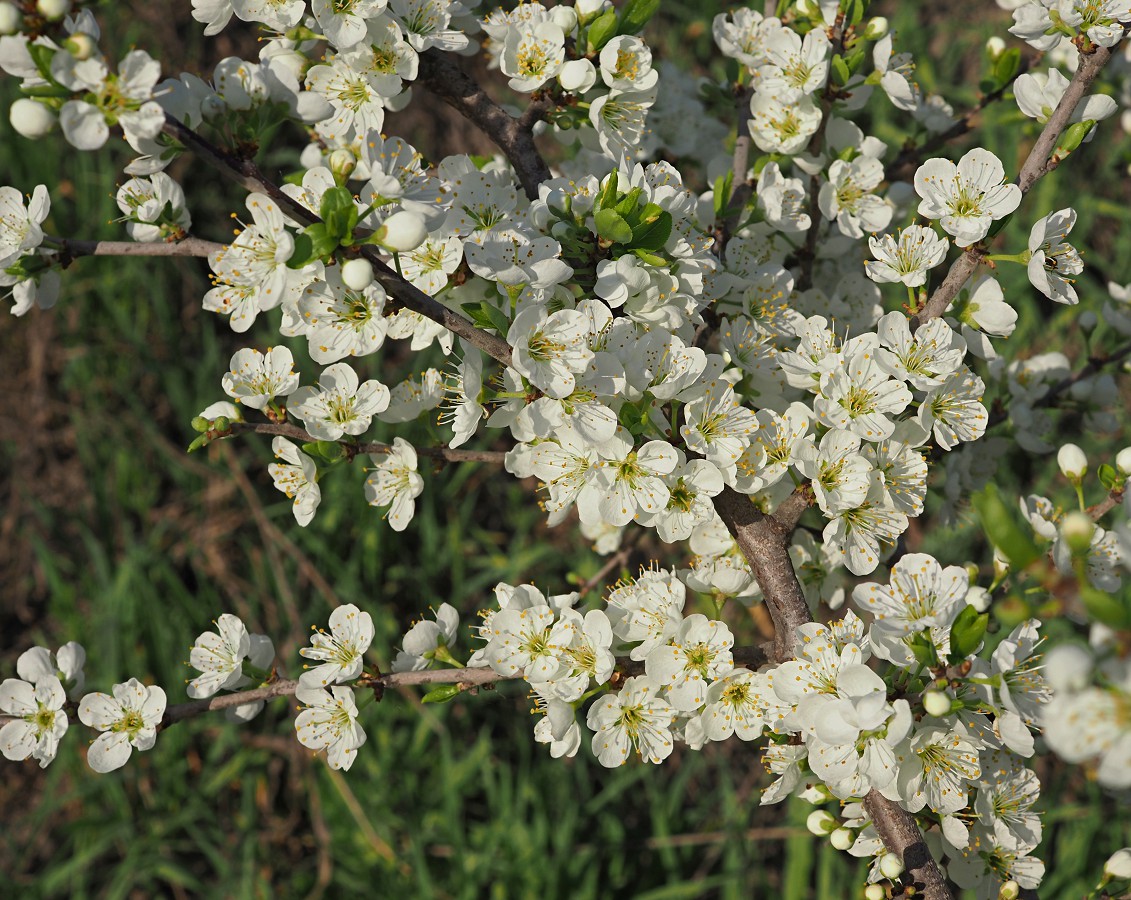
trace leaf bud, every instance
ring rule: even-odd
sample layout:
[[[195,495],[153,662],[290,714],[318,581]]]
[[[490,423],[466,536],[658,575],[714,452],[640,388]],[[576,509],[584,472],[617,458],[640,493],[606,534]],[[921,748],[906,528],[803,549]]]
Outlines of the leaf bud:
[[[1067,443],[1060,448],[1057,454],[1058,465],[1063,475],[1071,482],[1075,484],[1082,480],[1088,469],[1087,457],[1078,445],[1071,443]]]
[[[899,878],[906,869],[902,860],[897,854],[889,852],[884,855],[880,860],[879,865],[880,872],[887,878],[891,880]]]
[[[829,834],[838,827],[838,819],[826,810],[816,810],[807,816],[806,826],[810,833],[816,836],[824,836]]]
[[[44,137],[53,129],[56,123],[56,115],[52,110],[43,104],[28,98],[20,98],[13,102],[9,115],[10,121],[15,131],[26,138],[37,139]]]

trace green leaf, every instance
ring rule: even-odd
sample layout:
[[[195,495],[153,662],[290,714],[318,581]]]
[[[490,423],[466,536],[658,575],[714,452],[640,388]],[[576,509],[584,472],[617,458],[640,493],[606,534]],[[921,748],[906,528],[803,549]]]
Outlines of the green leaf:
[[[342,238],[347,238],[352,235],[352,231],[358,220],[358,211],[351,192],[346,187],[333,187],[324,193],[321,201],[319,213],[326,227],[327,233],[335,238],[335,243],[340,243]]]
[[[1095,120],[1086,120],[1068,126],[1061,136],[1052,158],[1059,161],[1064,159],[1078,148],[1085,139],[1095,124]]]
[[[1119,474],[1115,468],[1109,464],[1103,464],[1098,467],[1097,475],[1100,482],[1104,489],[1110,492],[1114,489],[1122,487],[1125,480]]]
[[[662,257],[643,249],[635,248],[630,251],[647,264],[662,268],[666,268],[670,262]]]
[[[620,20],[617,30],[618,35],[630,35],[639,33],[653,16],[659,7],[660,0],[629,0],[622,9]]]
[[[461,305],[461,309],[477,328],[482,329],[488,329],[493,327],[491,320],[484,309],[485,303],[481,302],[469,302]]]
[[[605,208],[595,214],[595,223],[599,237],[609,242],[627,244],[633,239],[632,229],[622,216],[614,209]]]
[[[634,249],[641,249],[651,251],[660,251],[664,248],[673,228],[673,220],[670,213],[663,211],[659,217],[650,223],[645,223],[632,230],[632,240],[630,246]]]
[[[609,8],[590,25],[588,30],[587,47],[588,53],[597,53],[617,34],[617,19],[615,9]]]
[[[951,628],[950,635],[950,648],[949,659],[952,664],[957,664],[976,652],[985,634],[989,621],[989,613],[979,613],[974,606],[966,605],[956,618]]]
[[[1005,86],[1016,74],[1020,64],[1021,56],[1019,48],[1010,48],[1000,54],[993,64],[992,73],[993,80],[996,82],[995,89]]]
[[[491,326],[499,335],[504,336],[508,333],[511,323],[504,313],[497,307],[487,301],[482,301],[481,306],[482,313]]]
[[[640,199],[643,193],[642,187],[634,187],[622,198],[617,202],[614,208],[621,216],[626,218],[637,212]]]
[[[724,212],[727,208],[733,187],[733,169],[728,169],[726,173],[716,178],[714,185],[714,197],[713,195],[715,217],[716,221],[721,221],[724,217]]]
[[[453,684],[439,686],[426,693],[422,699],[422,703],[438,703],[447,702],[453,699],[461,693],[460,686]]]
[[[293,269],[299,269],[319,258],[314,253],[314,245],[312,239],[304,231],[294,235],[294,250],[291,257],[286,262],[287,267]]]
[[[939,662],[936,649],[927,634],[923,632],[918,632],[908,642],[909,648],[915,657],[917,662],[924,666],[933,668],[938,666]]]
[[[841,2],[841,6],[845,11],[845,24],[853,26],[858,25],[864,18],[866,7],[864,0],[850,0],[846,3]]]
[[[615,206],[618,193],[618,173],[615,169],[610,174],[602,190],[597,206],[600,208],[610,208]]]
[[[308,236],[312,243],[311,258],[324,260],[329,259],[337,249],[339,245],[337,237],[329,233],[327,226],[323,223],[317,223],[304,229],[304,233]]]
[[[1087,585],[1081,585],[1081,599],[1090,617],[1095,620],[1116,630],[1122,630],[1131,628],[1131,611],[1125,599],[1091,587]]]
[[[1019,523],[1020,514],[1012,511],[1003,501],[995,485],[991,484],[971,498],[989,540],[1009,561],[1014,570],[1024,569],[1042,554],[1027,527]]]
[[[832,70],[835,84],[843,86],[848,82],[851,76],[849,69],[844,59],[840,54],[835,54],[832,60]]]

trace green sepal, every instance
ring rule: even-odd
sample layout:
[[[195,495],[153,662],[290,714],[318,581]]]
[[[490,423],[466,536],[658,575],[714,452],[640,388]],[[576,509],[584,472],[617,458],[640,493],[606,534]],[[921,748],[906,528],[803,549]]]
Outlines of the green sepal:
[[[971,498],[989,540],[1007,559],[1014,570],[1022,570],[1040,557],[1041,551],[1028,530],[1019,523],[1019,513],[1015,515],[1003,501],[995,485],[990,484]]]
[[[640,32],[654,15],[659,7],[660,0],[628,0],[622,9],[616,33],[620,35],[632,35]]]
[[[628,223],[615,209],[606,208],[597,212],[594,218],[598,236],[609,242],[627,244],[632,240],[633,236],[632,228]]]
[[[587,52],[591,54],[598,53],[617,33],[618,22],[615,9],[610,7],[597,18],[593,23],[589,25],[587,39]]]
[[[421,702],[426,703],[440,703],[447,702],[453,699],[462,692],[460,686],[453,684],[446,684],[434,688],[423,696]]]
[[[949,659],[952,664],[958,664],[976,652],[982,641],[989,623],[989,613],[979,613],[974,606],[966,605],[956,618],[950,630],[950,648]]]

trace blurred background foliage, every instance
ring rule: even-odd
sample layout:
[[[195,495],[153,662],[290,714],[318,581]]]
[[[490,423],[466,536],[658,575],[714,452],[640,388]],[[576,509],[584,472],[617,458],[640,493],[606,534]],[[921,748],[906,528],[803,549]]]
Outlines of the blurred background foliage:
[[[429,473],[412,527],[397,536],[363,500],[359,471],[335,471],[323,482],[323,506],[309,528],[299,529],[268,476],[269,440],[250,438],[186,456],[190,417],[222,394],[218,381],[235,349],[280,342],[268,320],[244,338],[201,309],[207,271],[203,261],[99,259],[72,265],[57,309],[0,321],[0,675],[11,676],[20,651],[77,639],[88,648],[87,686],[105,690],[132,675],[165,687],[172,703],[182,701],[188,647],[219,613],[231,612],[273,639],[287,674],[294,675],[310,627],[340,603],[356,602],[375,618],[375,658],[387,666],[407,625],[444,600],[469,617],[492,602],[493,584],[528,582],[555,593],[594,574],[603,562],[571,526],[547,530],[532,485],[476,464]],[[200,717],[161,734],[156,747],[107,777],[90,774],[82,754],[87,731],[76,721],[52,767],[4,764],[0,788],[0,872],[12,897],[558,897],[858,897],[862,868],[804,831],[806,804],[759,808],[759,791],[768,781],[756,754],[737,740],[675,755],[665,766],[603,770],[584,748],[574,760],[554,761],[532,738],[528,702],[517,684],[437,706],[421,706],[417,691],[395,691],[365,713],[368,740],[350,773],[333,773],[293,739],[293,703],[277,702],[248,727]],[[1090,269],[1079,283],[1083,309],[1100,309],[1105,277],[1131,281],[1127,139],[1109,122],[1096,140],[1026,197],[1008,245],[1021,250],[1031,220],[1071,202]],[[32,145],[12,133],[0,120],[0,181],[28,191],[43,181],[53,192],[52,234],[118,240],[113,195],[127,157],[123,146],[87,155],[54,140]],[[1041,759],[1048,870],[1043,897],[1078,897],[1093,884],[1108,853],[1131,842],[1127,811],[1081,773]],[[926,90],[941,90],[959,112],[975,104],[986,36],[1003,33],[1008,16],[989,3],[889,4],[872,7],[890,16]],[[220,57],[255,57],[255,33],[237,28],[205,42],[185,3],[120,2],[101,4],[105,50],[115,58],[133,45],[153,50],[170,74],[184,69],[207,76]],[[1063,349],[1079,364],[1086,356],[1076,314],[1034,296],[1020,267],[1001,273],[1022,321],[1005,354]],[[667,3],[649,32],[658,55],[717,77],[709,18],[725,6]],[[436,160],[453,151],[490,152],[490,143],[423,94],[388,125]],[[243,197],[199,161],[185,157],[171,171],[186,187],[198,235],[223,241]],[[976,138],[1015,171],[1035,133],[1007,101],[983,114]],[[989,558],[971,516],[944,530],[925,519],[907,537],[908,550],[946,548],[945,562]],[[1003,492],[1063,491],[1046,464],[1019,455],[999,468]],[[366,370],[389,383],[444,360],[414,358],[392,346]],[[757,641],[767,625],[757,611],[731,610],[728,618],[741,643]],[[1098,459],[1119,450],[1118,435],[1075,435],[1070,413],[1061,428]],[[679,566],[670,548],[645,537],[624,572],[648,561]],[[881,98],[870,107],[874,131],[896,143],[898,124]],[[282,172],[302,135],[292,135],[292,149],[266,160]],[[439,434],[423,423],[409,438],[434,442]],[[3,80],[0,109],[14,97],[14,84]],[[954,157],[973,143],[967,137],[946,150]]]

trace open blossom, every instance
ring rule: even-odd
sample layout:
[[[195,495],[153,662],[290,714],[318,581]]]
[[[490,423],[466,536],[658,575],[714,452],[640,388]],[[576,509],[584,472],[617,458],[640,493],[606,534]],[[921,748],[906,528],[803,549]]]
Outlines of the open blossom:
[[[386,386],[374,379],[361,383],[353,369],[347,363],[337,363],[326,368],[321,374],[317,387],[304,387],[297,390],[291,398],[290,411],[304,422],[312,436],[319,440],[336,441],[345,434],[359,435],[369,428],[373,416],[385,410],[389,403],[390,393]]]
[[[635,749],[646,762],[658,764],[671,754],[673,746],[671,726],[675,712],[668,703],[656,695],[656,690],[645,677],[627,678],[620,691],[606,696],[591,706],[587,716],[587,724],[593,732],[592,749],[601,764],[612,769],[626,762],[630,751]]]
[[[274,661],[274,649],[271,640],[263,635],[249,634],[242,620],[232,614],[222,614],[216,621],[217,632],[205,632],[199,635],[190,652],[189,663],[203,674],[189,682],[187,692],[190,698],[200,699],[212,696],[220,690],[233,690],[251,683],[242,671],[245,658],[254,668],[265,669]]]
[[[33,684],[19,679],[5,679],[0,686],[0,711],[14,719],[0,727],[0,753],[9,760],[18,761],[31,757],[37,760],[41,768],[45,768],[56,756],[58,745],[68,728],[68,719],[63,707],[66,701],[66,694],[59,679],[53,675],[45,675]]]
[[[1071,276],[1081,273],[1084,267],[1078,251],[1065,240],[1075,223],[1077,215],[1073,209],[1067,208],[1050,214],[1037,222],[1031,230],[1028,245],[1031,256],[1027,265],[1027,271],[1030,282],[1046,296],[1057,302],[1069,305],[1079,303]]]
[[[363,656],[373,640],[374,628],[371,616],[351,603],[334,609],[329,620],[330,632],[317,628],[311,639],[311,646],[299,649],[304,658],[318,660],[321,664],[305,670],[299,680],[301,685],[317,687],[354,680],[361,674],[364,663]]]
[[[353,690],[347,686],[315,687],[306,685],[301,682],[294,695],[304,706],[296,718],[295,724],[299,743],[315,751],[326,750],[327,762],[331,768],[348,770],[356,758],[356,750],[365,743],[366,735],[357,719],[359,712],[353,697]]]
[[[19,678],[33,684],[46,677],[54,677],[58,679],[71,698],[77,698],[81,693],[85,682],[84,667],[86,656],[85,648],[77,642],[71,641],[61,646],[54,655],[47,647],[37,646],[28,649],[18,657],[16,667]]]
[[[102,732],[89,748],[87,762],[94,771],[104,773],[120,768],[128,761],[133,749],[148,750],[154,745],[157,732],[166,708],[166,695],[160,687],[144,685],[132,677],[127,682],[113,686],[113,696],[102,693],[92,693],[84,697],[79,705],[78,716],[83,723]]]
[[[272,449],[277,459],[284,462],[270,464],[267,469],[274,482],[274,486],[293,500],[292,508],[297,524],[305,527],[312,519],[321,501],[321,492],[317,482],[317,465],[311,457],[303,452],[287,438],[276,436],[272,442]]]
[[[957,164],[945,159],[929,159],[916,172],[914,181],[916,191],[922,199],[918,208],[919,214],[939,221],[944,230],[953,236],[958,247],[968,247],[985,237],[993,221],[1012,213],[1021,202],[1021,190],[1016,184],[1003,184],[1005,173],[1001,162],[992,152],[975,147],[966,153]]]
[[[1047,73],[1029,72],[1019,75],[1013,85],[1015,99],[1022,113],[1042,124],[1046,122],[1061,101],[1070,83],[1068,78],[1056,68],[1050,68]],[[1118,110],[1118,104],[1114,98],[1099,93],[1084,98],[1075,108],[1069,121],[1073,123],[1087,120],[1098,121],[1108,118]],[[1095,134],[1094,128],[1087,140]]]
[[[14,187],[0,187],[0,268],[24,254],[34,251],[42,242],[44,235],[41,226],[50,211],[50,197],[45,184],[36,186],[29,200],[25,201],[24,196]]]
[[[734,642],[733,635],[723,622],[709,619],[700,613],[684,618],[669,644],[654,648],[646,657],[645,666],[648,678],[654,683],[664,685],[666,700],[677,710],[688,712],[697,710],[705,703],[707,686],[734,668],[731,649]]]
[[[426,670],[437,655],[437,650],[451,646],[455,640],[459,622],[459,615],[456,609],[447,603],[442,603],[435,611],[433,620],[424,619],[414,624],[406,634],[392,666],[394,672]]]
[[[384,455],[371,455],[371,459],[376,465],[367,478],[364,489],[367,502],[374,506],[388,506],[387,519],[391,528],[397,531],[403,531],[411,521],[415,512],[415,498],[422,493],[424,485],[423,479],[417,471],[417,455],[415,449],[404,439],[396,437],[391,449]]]
[[[945,258],[949,243],[945,238],[941,238],[929,227],[913,225],[899,231],[898,240],[890,235],[875,236],[869,237],[869,247],[876,260],[864,262],[867,276],[878,283],[899,281],[909,287],[919,287],[926,283],[928,270],[940,264]]]
[[[512,367],[552,398],[562,399],[573,393],[577,374],[584,372],[593,356],[588,344],[588,321],[583,313],[575,310],[563,310],[550,314],[543,308],[531,305],[517,315],[508,332],[507,339],[514,349]]]
[[[294,361],[290,350],[284,346],[268,349],[266,355],[254,349],[243,349],[234,354],[230,362],[230,371],[223,376],[222,383],[225,392],[237,402],[251,408],[261,410],[278,396],[285,396],[294,392],[299,386],[299,375],[294,370]]]

